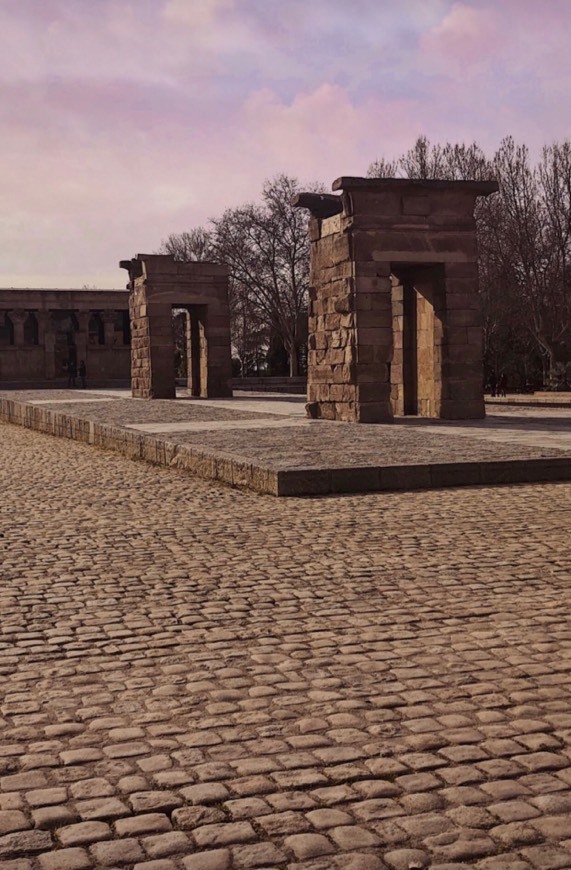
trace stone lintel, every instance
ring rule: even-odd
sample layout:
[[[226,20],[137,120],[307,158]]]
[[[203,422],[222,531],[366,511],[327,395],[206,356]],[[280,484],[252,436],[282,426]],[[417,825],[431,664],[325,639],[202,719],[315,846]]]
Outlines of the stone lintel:
[[[156,280],[161,280],[161,276],[174,275],[189,278],[195,275],[201,278],[207,275],[215,275],[223,277],[228,275],[228,267],[223,264],[216,263],[212,261],[190,261],[186,262],[175,260],[173,256],[168,254],[137,254],[130,263],[142,263],[141,273]],[[128,261],[120,261],[124,263]]]
[[[13,309],[40,312],[59,311],[63,310],[80,311],[100,310],[104,308],[118,310],[126,310],[128,306],[128,290],[88,290],[75,289],[63,290],[59,289],[15,288],[0,288],[0,310]]]
[[[332,185],[332,190],[337,191],[361,190],[368,191],[397,191],[401,194],[425,194],[433,191],[460,192],[470,193],[476,196],[486,196],[499,191],[499,186],[496,180],[477,181],[473,180],[459,180],[453,181],[443,180],[397,178],[371,178],[347,176],[343,176],[336,179]]]

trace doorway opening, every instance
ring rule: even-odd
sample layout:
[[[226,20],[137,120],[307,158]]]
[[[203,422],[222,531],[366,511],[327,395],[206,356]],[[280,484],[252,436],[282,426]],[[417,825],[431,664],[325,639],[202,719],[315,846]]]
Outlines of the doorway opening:
[[[393,342],[393,358],[391,368],[391,397],[394,416],[408,416],[439,417],[442,395],[442,351],[444,302],[445,298],[444,269],[442,264],[419,266],[408,264],[391,264],[392,280]]]
[[[207,387],[207,350],[206,327],[207,305],[173,305],[174,346],[175,352],[175,370],[177,378],[185,378],[191,397],[204,397],[208,396]]]
[[[68,373],[70,367],[77,366],[77,350],[75,341],[75,337],[78,331],[78,322],[75,313],[72,311],[60,310],[62,311],[53,311],[51,315],[54,329],[55,337],[54,351],[55,357],[55,367],[56,375],[60,376]]]

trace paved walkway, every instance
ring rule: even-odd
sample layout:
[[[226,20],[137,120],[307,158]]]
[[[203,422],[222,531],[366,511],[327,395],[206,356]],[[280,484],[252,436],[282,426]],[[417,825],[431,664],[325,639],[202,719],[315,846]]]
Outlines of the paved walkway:
[[[484,420],[464,421],[449,423],[443,421],[431,426],[431,432],[447,435],[475,438],[494,443],[519,445],[524,449],[532,447],[557,449],[566,452],[571,450],[571,409],[554,408],[493,406],[487,408],[487,415]],[[426,421],[415,420],[412,425],[426,425]]]
[[[284,500],[229,489],[13,426],[0,425],[0,612],[0,866],[5,870],[74,870],[122,867],[155,870],[238,870],[281,868],[312,870],[460,870],[550,870],[571,868],[571,535],[571,486],[563,484]]]
[[[2,396],[103,423],[113,423],[132,430],[161,435],[176,434],[176,440],[221,450],[249,461],[279,461],[280,467],[336,467],[350,465],[386,464],[493,460],[571,455],[571,409],[493,406],[483,421],[437,421],[424,418],[402,418],[393,424],[348,426],[344,423],[307,420],[305,413],[305,397],[297,395],[239,392],[232,399],[192,400],[185,389],[179,389],[179,401],[163,400],[147,401],[132,399],[129,390],[45,390],[1,391]]]
[[[529,394],[509,394],[503,397],[486,395],[486,401],[488,405],[524,405],[533,406],[564,407],[571,408],[571,391],[562,392],[550,391],[548,392],[540,392]]]
[[[500,409],[482,421],[444,421],[407,417],[386,425],[356,425],[305,418],[303,397],[245,393],[226,400],[194,400],[183,390],[178,400],[133,400],[125,391],[29,390],[0,392],[0,419],[42,431],[91,443],[129,456],[180,468],[200,476],[280,496],[305,495],[469,485],[484,485],[571,479],[571,409]]]

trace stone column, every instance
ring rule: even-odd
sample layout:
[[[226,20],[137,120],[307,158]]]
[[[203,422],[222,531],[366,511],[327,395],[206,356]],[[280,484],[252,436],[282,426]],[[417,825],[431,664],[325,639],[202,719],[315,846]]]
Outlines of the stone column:
[[[377,250],[369,249],[373,240],[368,233],[360,233],[353,241],[352,247],[355,252],[355,298],[357,345],[357,364],[355,368],[356,404],[355,421],[360,422],[392,422],[393,412],[391,398],[391,369],[393,357],[393,311],[391,269],[390,262],[382,261]]]
[[[174,347],[174,339],[172,319],[172,305],[147,300],[146,286],[142,281],[136,280],[130,296],[130,308],[132,339],[131,350],[132,396],[139,398],[176,398]]]
[[[205,398],[210,397],[227,397],[233,395],[230,383],[231,377],[231,363],[229,314],[227,307],[220,304],[202,307],[199,324],[200,364],[201,375],[200,380],[200,395]]]
[[[391,402],[393,414],[400,416],[404,415],[403,359],[404,355],[403,347],[404,341],[404,289],[396,277],[392,277],[392,312],[393,352],[390,364],[391,394]]]
[[[12,322],[14,330],[14,346],[21,347],[25,345],[24,336],[24,325],[28,315],[27,311],[19,309],[14,309],[7,312]]]
[[[355,272],[351,260],[350,239],[341,224],[340,216],[332,215],[322,221],[314,217],[310,220],[311,260],[309,300],[308,373],[308,415],[317,418],[353,421],[357,419],[357,394],[356,371],[358,365],[365,365],[366,351],[359,355],[359,340],[357,331],[356,292]]]
[[[404,415],[418,415],[418,334],[417,311],[417,294],[414,286],[410,281],[406,281],[403,287],[403,356],[402,379],[404,390]]]
[[[115,311],[106,310],[101,313],[104,327],[104,345],[109,348],[113,347],[115,343]]]
[[[46,380],[54,380],[56,375],[55,366],[55,332],[53,320],[50,311],[39,311],[37,314],[38,323],[39,341],[40,346],[43,346],[44,352],[44,369]]]
[[[90,311],[75,311],[78,324],[78,330],[74,336],[74,340],[77,357],[76,362],[78,366],[81,360],[85,361],[87,365],[89,335],[88,331],[89,327]]]
[[[197,311],[189,310],[187,322],[187,384],[192,396],[197,397],[201,396],[201,333],[199,317]]]
[[[417,298],[418,329],[417,334],[418,358],[418,415],[435,418],[442,417],[442,345],[444,332],[443,323],[446,316],[446,297],[443,265],[439,265],[422,271],[415,283]]]
[[[150,321],[150,351],[152,360],[151,377],[151,391],[154,398],[176,398],[175,367],[175,354],[172,311],[172,305],[152,301],[148,306]]]
[[[445,311],[435,311],[441,318],[443,327],[441,351],[442,355],[442,396],[440,417],[448,419],[476,419],[486,416],[483,393],[483,337],[478,297],[474,290],[478,281],[477,261],[449,263],[445,264]]]

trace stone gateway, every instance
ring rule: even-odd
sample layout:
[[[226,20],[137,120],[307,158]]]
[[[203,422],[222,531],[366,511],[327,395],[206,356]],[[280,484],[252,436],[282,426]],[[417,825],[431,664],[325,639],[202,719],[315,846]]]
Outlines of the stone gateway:
[[[477,292],[478,273],[474,208],[477,197],[489,195],[499,188],[495,181],[438,181],[341,177],[332,186],[342,195],[298,194],[291,204],[310,209],[311,258],[308,357],[308,414],[315,418],[371,423],[391,421],[395,416],[410,415],[450,419],[467,419],[484,417],[481,319]]]
[[[177,262],[172,256],[140,254],[130,260],[121,261],[120,267],[128,270],[130,279],[128,287],[132,336],[131,351],[131,373],[132,395],[139,398],[175,398],[175,355],[172,309],[188,310],[187,331],[188,386],[192,395],[211,398],[231,396],[231,346],[227,267],[209,262]]]

